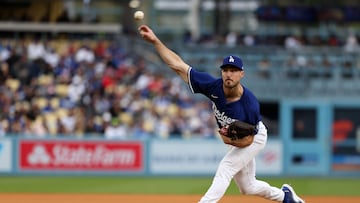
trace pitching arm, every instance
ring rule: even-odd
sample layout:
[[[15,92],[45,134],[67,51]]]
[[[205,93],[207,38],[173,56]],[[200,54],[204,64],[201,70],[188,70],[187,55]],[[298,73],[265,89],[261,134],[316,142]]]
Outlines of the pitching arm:
[[[183,61],[181,57],[171,50],[165,45],[162,42],[154,33],[149,27],[145,25],[141,25],[138,30],[139,30],[140,34],[143,38],[144,39],[153,45],[161,58],[168,66],[170,68],[174,71],[175,71],[187,84],[189,80],[188,77],[188,71],[190,67],[190,66]]]

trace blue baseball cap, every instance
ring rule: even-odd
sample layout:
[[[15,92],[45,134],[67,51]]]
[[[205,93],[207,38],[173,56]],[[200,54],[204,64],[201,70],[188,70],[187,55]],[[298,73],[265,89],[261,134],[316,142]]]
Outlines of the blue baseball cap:
[[[243,70],[243,63],[241,59],[242,58],[240,58],[236,56],[230,55],[228,56],[223,59],[223,64],[219,67],[221,68],[226,67],[224,66],[230,65],[240,69],[241,70]]]

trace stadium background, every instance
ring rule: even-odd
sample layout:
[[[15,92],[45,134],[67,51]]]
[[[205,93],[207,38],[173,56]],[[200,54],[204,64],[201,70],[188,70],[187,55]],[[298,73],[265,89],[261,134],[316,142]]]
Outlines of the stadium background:
[[[140,23],[148,23],[169,46],[196,68],[219,74],[217,67],[224,55],[237,54],[243,58],[247,76],[244,82],[259,98],[264,121],[269,128],[269,144],[257,160],[259,176],[279,186],[283,182],[292,182],[302,195],[322,195],[359,196],[359,191],[348,188],[359,188],[360,162],[360,93],[360,54],[358,42],[359,35],[360,7],[357,1],[258,1],[254,0],[234,1],[173,1],[167,0],[133,1],[64,1],[10,0],[1,2],[0,29],[1,88],[0,97],[0,192],[30,192],[129,193],[202,194],[208,186],[218,162],[226,148],[217,137],[209,103],[203,97],[193,96],[185,85],[180,82],[172,72],[168,71],[150,46],[138,39],[136,28]],[[135,10],[143,10],[146,18],[141,22],[132,19]],[[98,182],[105,180],[95,189],[91,184],[76,185],[75,182]],[[54,187],[54,182],[60,183],[60,179],[64,181],[63,185],[75,185],[75,187]],[[233,185],[229,190],[229,194],[238,194]],[[137,185],[151,185],[144,188],[130,186]],[[86,176],[76,179],[71,176]]]

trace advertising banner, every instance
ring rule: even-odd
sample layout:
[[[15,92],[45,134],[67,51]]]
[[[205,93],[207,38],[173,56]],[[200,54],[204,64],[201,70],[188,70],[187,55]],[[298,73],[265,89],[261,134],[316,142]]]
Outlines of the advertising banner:
[[[256,157],[256,166],[257,174],[260,175],[272,175],[281,174],[283,171],[283,151],[283,147],[281,141],[277,140],[269,140],[266,145],[264,149],[260,151],[260,152]]]
[[[131,142],[105,141],[67,140],[19,140],[19,161],[18,166],[20,170],[24,171],[28,170],[35,171],[51,170],[64,171],[75,171],[79,170],[84,171],[140,171],[144,170],[144,159],[143,155],[144,148],[142,142]]]
[[[197,141],[193,140],[191,142],[186,140],[152,140],[150,147],[150,158],[149,162],[150,166],[150,172],[153,174],[175,174],[173,175],[182,174],[214,174],[217,168],[219,163],[229,148],[220,141],[210,140],[202,140],[197,143]]]
[[[0,139],[0,172],[10,172],[12,169],[12,147],[11,140],[9,139]]]
[[[229,146],[225,145],[222,141],[210,140],[201,140],[199,144],[193,140],[190,142],[186,140],[179,140],[169,141],[155,140],[151,142],[150,149],[150,158],[149,162],[150,168],[150,173],[155,174],[166,174],[179,175],[183,174],[212,175],[214,174],[221,160],[229,149]],[[266,147],[256,156],[257,170],[257,175],[266,174],[278,174],[282,173],[282,145],[280,141],[269,141]]]

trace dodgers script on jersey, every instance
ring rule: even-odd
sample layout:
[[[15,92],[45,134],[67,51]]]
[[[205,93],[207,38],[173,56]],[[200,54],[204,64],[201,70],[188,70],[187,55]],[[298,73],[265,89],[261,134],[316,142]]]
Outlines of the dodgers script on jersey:
[[[250,90],[243,86],[244,90],[243,94],[238,101],[231,102],[227,103],[223,89],[223,82],[221,78],[216,78],[207,73],[198,71],[193,68],[190,68],[188,73],[189,75],[189,84],[190,88],[193,93],[200,93],[204,95],[209,98],[212,102],[212,106],[219,129],[220,128],[231,123],[236,120],[240,120],[254,125],[257,125],[260,120],[261,122],[260,107],[258,101],[255,97]]]

